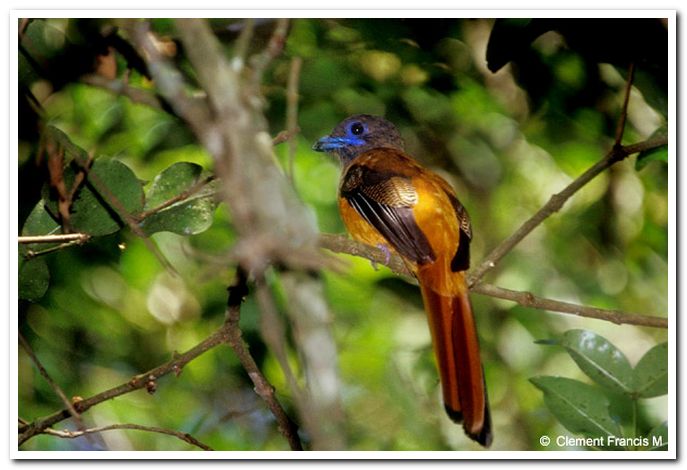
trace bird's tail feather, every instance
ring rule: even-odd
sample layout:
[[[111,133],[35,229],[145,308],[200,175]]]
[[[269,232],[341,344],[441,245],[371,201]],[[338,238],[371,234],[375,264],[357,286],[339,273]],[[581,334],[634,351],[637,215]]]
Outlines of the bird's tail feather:
[[[451,275],[460,276],[458,293],[450,296],[440,294],[430,286],[436,285],[433,270],[421,270],[417,273],[433,339],[434,351],[437,360],[446,412],[453,421],[462,423],[467,435],[484,446],[489,446],[492,440],[491,421],[479,349],[479,344],[467,288],[461,274],[452,272]]]

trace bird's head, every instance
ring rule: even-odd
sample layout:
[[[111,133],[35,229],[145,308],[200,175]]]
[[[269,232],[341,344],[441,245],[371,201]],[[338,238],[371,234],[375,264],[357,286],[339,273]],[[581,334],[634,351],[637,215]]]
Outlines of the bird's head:
[[[319,139],[313,146],[313,150],[327,153],[338,156],[344,165],[348,163],[366,151],[377,148],[391,148],[404,151],[404,144],[399,132],[393,124],[382,117],[363,114],[359,114],[348,117],[337,125],[330,134]]]

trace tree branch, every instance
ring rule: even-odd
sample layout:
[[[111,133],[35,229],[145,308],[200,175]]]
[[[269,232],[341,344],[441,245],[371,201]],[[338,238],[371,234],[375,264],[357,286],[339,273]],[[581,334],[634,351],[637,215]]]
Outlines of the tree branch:
[[[481,280],[485,274],[489,271],[525,237],[551,215],[561,209],[568,199],[600,173],[632,154],[640,151],[667,145],[667,137],[659,137],[631,145],[625,146],[616,146],[609,151],[606,156],[591,167],[560,192],[553,195],[545,205],[517,229],[513,234],[498,245],[482,262],[478,267],[472,270],[467,279],[469,286],[473,286]]]
[[[185,365],[209,350],[227,341],[228,335],[228,326],[224,325],[198,344],[184,353],[176,356],[169,361],[144,373],[135,376],[127,382],[99,393],[93,396],[73,403],[74,408],[78,413],[83,413],[95,405],[122,395],[141,389],[146,388],[155,383],[159,378],[171,373],[178,376]],[[19,426],[19,446],[35,435],[42,433],[51,426],[70,417],[70,413],[66,408],[50,415]]]
[[[301,422],[311,439],[313,450],[345,448],[342,417],[338,410],[340,403],[334,339],[329,331],[329,313],[324,302],[322,284],[312,273],[313,261],[323,257],[316,247],[318,231],[310,212],[297,197],[281,169],[277,165],[263,110],[265,104],[258,85],[262,74],[271,61],[281,52],[288,30],[288,20],[279,20],[266,49],[252,60],[253,74],[243,74],[235,69],[205,21],[195,19],[179,19],[175,25],[189,61],[196,71],[198,82],[206,93],[212,120],[190,125],[204,134],[200,139],[214,158],[216,174],[223,180],[224,198],[231,211],[234,225],[239,236],[236,252],[246,252],[245,248],[250,248],[250,255],[239,258],[241,266],[258,277],[271,265],[276,264],[283,268],[278,275],[284,284],[292,285],[293,289],[286,289],[291,323],[294,331],[300,332],[306,338],[316,337],[320,343],[317,351],[309,348],[313,341],[294,341],[303,361],[306,376],[305,399],[296,403]],[[174,97],[165,97],[173,102]]]
[[[144,388],[150,392],[155,390],[158,379],[171,373],[178,377],[186,364],[218,345],[225,343],[233,349],[255,386],[255,391],[264,400],[276,419],[281,433],[285,436],[293,450],[302,450],[297,428],[284,411],[274,394],[274,389],[260,371],[242,339],[242,333],[239,326],[240,306],[247,292],[246,281],[243,271],[239,270],[236,284],[229,289],[226,318],[222,326],[204,340],[184,353],[175,355],[171,360],[146,372],[135,376],[129,381],[85,399],[71,403],[61,394],[66,402],[67,408],[29,423],[25,422],[20,423],[18,430],[20,434],[18,440],[19,445],[39,434],[49,433],[54,434],[50,429],[53,425],[66,419],[76,413],[76,416],[105,401]],[[185,433],[177,433],[177,437]]]
[[[19,244],[52,243],[77,242],[82,243],[88,241],[91,237],[91,235],[84,233],[69,233],[67,234],[54,234],[30,236],[19,236],[17,240]]]
[[[206,101],[192,98],[187,95],[181,73],[177,70],[173,66],[166,58],[162,56],[149,37],[149,24],[143,21],[133,23],[131,31],[134,42],[143,53],[144,57],[161,96],[169,103],[175,114],[185,120],[204,144],[210,143],[203,137],[211,137],[207,124],[212,122],[210,113],[206,105]]]
[[[55,187],[59,195],[58,207],[62,229],[71,232],[70,216],[72,203],[77,190],[82,184],[86,184],[107,202],[110,208],[131,231],[142,239],[144,243],[166,269],[172,272],[176,271],[151,239],[144,233],[137,220],[114,194],[106,182],[90,170],[93,163],[93,158],[72,142],[67,135],[55,128],[47,126],[42,136],[41,145],[42,150],[46,155],[50,176],[50,185]],[[72,158],[66,160],[78,166],[78,170],[71,187],[68,191],[64,182],[63,168],[65,163],[65,155]],[[35,256],[64,248],[75,242],[69,242],[64,245],[50,248],[37,252],[29,252],[29,256]]]
[[[136,88],[129,85],[125,79],[109,79],[100,75],[94,74],[90,74],[80,77],[82,83],[105,90],[117,96],[125,96],[134,103],[143,104],[153,109],[164,110],[163,105],[159,98],[154,94],[140,88]]]
[[[627,117],[630,94],[634,78],[634,64],[630,64],[624,92],[623,102],[616,129],[614,145],[607,155],[581,175],[558,194],[554,194],[542,208],[516,230],[513,234],[494,249],[477,268],[473,270],[467,279],[469,286],[473,286],[482,279],[485,274],[489,271],[526,236],[552,214],[560,210],[567,200],[596,176],[614,164],[641,150],[654,148],[650,146],[651,139],[641,143],[623,147],[621,143]],[[667,137],[660,139],[653,139],[656,147],[667,144]]]
[[[625,91],[624,96],[621,113],[617,124],[614,145],[615,147],[622,145],[622,138],[624,133],[630,94],[634,78],[634,63],[630,63],[628,71],[628,77],[626,81]]]
[[[254,56],[252,61],[254,77],[253,78],[254,85],[259,85],[262,80],[262,75],[267,67],[281,52],[286,41],[286,37],[288,33],[289,19],[285,18],[281,18],[277,20],[275,28],[266,48],[261,53]]]
[[[286,329],[283,319],[279,314],[275,305],[273,297],[264,277],[262,277],[256,280],[256,299],[260,307],[261,314],[260,323],[260,329],[262,337],[276,358],[285,377],[288,385],[295,400],[299,405],[303,405],[303,390],[298,384],[296,377],[291,366],[288,361],[288,352],[286,344]]]
[[[33,350],[23,336],[24,335],[19,334],[19,342],[20,344],[29,356],[41,375],[46,381],[66,407],[66,409],[75,421],[80,430],[84,428],[80,415],[71,402],[67,397],[61,388],[51,377],[36,355]]]
[[[512,301],[529,308],[562,313],[612,322],[618,324],[628,324],[647,327],[668,328],[668,320],[662,317],[643,315],[580,305],[538,297],[528,292],[521,292],[482,283],[471,287],[472,292]],[[348,254],[368,259],[374,263],[385,265],[396,273],[408,278],[412,278],[412,273],[408,269],[400,256],[393,254],[386,260],[387,254],[380,249],[357,242],[341,235],[322,234],[320,241],[320,246],[334,252]]]
[[[243,26],[239,36],[236,41],[234,51],[234,59],[239,63],[241,68],[245,62],[249,45],[254,33],[255,25],[255,19],[252,18],[243,19]]]
[[[99,433],[112,430],[135,430],[144,431],[174,436],[183,441],[207,451],[215,450],[201,442],[188,433],[173,430],[159,427],[147,426],[135,424],[121,423],[85,429],[77,431],[65,430],[57,430],[49,428],[44,430],[44,433],[50,435],[62,438],[69,438],[71,439],[95,433]]]
[[[246,277],[245,272],[239,268],[237,274],[237,280],[230,290],[225,319],[229,331],[228,343],[238,358],[254,385],[254,390],[265,402],[270,410],[277,420],[279,430],[287,440],[292,450],[301,451],[303,448],[298,433],[298,428],[286,413],[276,398],[274,388],[263,375],[250,353],[246,344],[243,340],[241,330],[239,326],[240,314],[240,306],[243,297],[247,294]]]
[[[585,306],[538,297],[529,292],[516,291],[483,283],[472,287],[472,292],[512,301],[525,307],[575,315],[581,317],[590,318],[607,321],[614,323],[657,328],[668,328],[668,318],[629,313],[617,310],[611,310]]]

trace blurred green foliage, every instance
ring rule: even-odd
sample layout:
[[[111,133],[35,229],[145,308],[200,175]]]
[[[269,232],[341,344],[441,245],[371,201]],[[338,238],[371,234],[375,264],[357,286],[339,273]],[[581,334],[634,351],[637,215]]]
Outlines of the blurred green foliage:
[[[552,30],[525,43],[536,61],[515,62],[493,74],[487,67],[486,55],[493,19],[293,19],[283,53],[274,60],[262,83],[272,135],[286,128],[286,85],[291,57],[302,57],[297,145],[293,178],[297,194],[313,209],[322,232],[345,232],[335,207],[339,164],[310,150],[312,143],[347,115],[360,112],[385,115],[401,129],[409,153],[450,180],[473,222],[472,260],[475,264],[557,192],[610,149],[622,103],[625,71],[566,42],[563,33]],[[142,240],[126,229],[20,264],[20,277],[50,280],[45,293],[29,282],[19,304],[19,329],[66,395],[86,397],[121,383],[199,342],[222,322],[228,285],[235,269],[226,255],[236,239],[227,208],[220,204],[206,230],[189,237],[161,231],[150,237],[181,276],[172,278]],[[153,91],[144,69],[127,60],[119,41],[127,43],[126,28],[113,32],[125,20],[49,19],[30,21],[21,41],[20,65],[19,226],[26,229],[47,177],[38,155],[40,124],[55,126],[99,162],[118,161],[131,169],[147,194],[155,190],[155,178],[172,165],[190,161],[211,172],[212,160],[181,121],[169,114],[80,82],[81,74],[92,71],[95,59],[115,47],[118,79],[127,74],[128,85]],[[556,299],[643,314],[668,315],[668,155],[652,155],[636,168],[634,156],[600,175],[521,243],[488,275],[488,282]],[[347,436],[350,450],[478,450],[443,413],[419,290],[384,269],[374,270],[367,261],[342,255],[349,265],[344,272],[323,272],[334,320],[332,328],[338,345]],[[633,366],[650,347],[667,339],[666,331],[638,328],[532,310],[490,297],[473,295],[494,424],[494,450],[538,450],[540,436],[566,434],[528,378],[547,375],[586,379],[565,352],[534,344],[575,327],[598,332],[623,351]],[[162,377],[153,396],[141,390],[100,404],[83,416],[89,426],[125,422],[182,430],[219,450],[279,450],[289,448],[230,349],[221,346],[186,366],[179,377]],[[192,447],[169,436],[135,431],[111,431],[87,440],[39,436],[24,444],[23,450],[115,449],[120,450],[186,450]],[[19,417],[30,421],[63,408],[60,401],[21,350],[19,357]],[[292,400],[279,365],[259,337],[259,309],[250,295],[242,309],[243,332],[254,356],[293,417]],[[624,144],[645,139],[666,124],[662,112],[636,88],[631,95]],[[653,428],[668,419],[666,396],[644,400],[643,429]],[[231,55],[242,21],[215,19],[211,24]],[[258,20],[249,53],[261,51],[269,39],[274,21]],[[163,40],[176,45],[173,20],[155,19],[151,27]],[[174,57],[193,85],[193,74],[179,49]],[[287,168],[287,144],[275,148],[279,161]],[[537,70],[545,70],[546,86],[534,79]],[[41,103],[44,114],[40,120],[31,99]],[[635,41],[620,46],[639,49]]]

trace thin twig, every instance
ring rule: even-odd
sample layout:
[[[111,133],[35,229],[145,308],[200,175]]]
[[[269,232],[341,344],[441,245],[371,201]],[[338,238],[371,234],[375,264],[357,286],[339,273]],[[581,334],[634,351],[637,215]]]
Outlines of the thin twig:
[[[88,182],[105,200],[120,218],[131,230],[136,235],[141,238],[145,245],[158,260],[163,267],[172,273],[176,273],[176,270],[156,244],[144,231],[141,227],[136,217],[129,212],[121,201],[115,195],[110,189],[108,185],[97,175],[90,171],[88,178]]]
[[[272,145],[275,146],[291,140],[294,135],[300,132],[300,128],[296,127],[292,132],[285,130],[280,131],[272,140]]]
[[[279,314],[273,300],[272,294],[263,276],[256,280],[256,298],[260,307],[261,314],[260,325],[260,330],[263,338],[270,349],[276,358],[283,372],[294,398],[301,404],[303,397],[303,392],[299,386],[292,368],[288,360],[287,348],[285,342],[286,334],[286,330],[283,319]]]
[[[79,168],[70,191],[63,195],[60,189],[60,212],[63,216],[62,225],[69,229],[65,216],[69,216],[71,209],[71,204],[78,188],[85,182],[107,202],[110,207],[133,232],[142,239],[144,243],[166,269],[171,272],[176,272],[171,264],[153,241],[144,232],[136,219],[127,209],[106,183],[94,172],[90,171],[94,159],[90,154],[86,157],[75,152],[71,155],[73,158],[72,162]],[[74,145],[65,134],[64,141],[50,139],[47,143],[48,153],[53,146],[58,146],[59,152],[63,154],[65,145]],[[63,211],[63,204],[68,205]]]
[[[251,18],[243,20],[243,26],[240,34],[236,41],[234,57],[242,67],[245,62],[250,42],[253,36],[255,25],[255,19]]]
[[[205,136],[207,129],[207,123],[212,122],[211,116],[204,100],[193,99],[187,94],[182,76],[166,57],[162,56],[149,36],[150,32],[149,22],[141,21],[133,24],[131,33],[137,47],[144,52],[150,72],[160,93],[167,101],[177,115],[184,119],[199,136]]]
[[[18,236],[18,243],[20,244],[56,243],[71,242],[76,242],[85,243],[91,238],[90,234],[78,232],[80,233],[58,234],[54,234],[30,236]]]
[[[471,271],[467,279],[471,287],[480,281],[487,272],[494,268],[499,261],[533,230],[551,215],[561,209],[567,200],[596,176],[616,163],[639,151],[662,146],[667,143],[667,136],[649,140],[628,146],[615,147],[605,156],[576,179],[560,192],[552,196],[547,203],[517,229],[513,234],[498,245],[482,262],[478,267]]]
[[[579,305],[538,297],[528,292],[521,292],[481,283],[470,288],[473,292],[513,301],[527,307],[555,312],[571,314],[583,317],[603,320],[619,324],[629,324],[639,326],[662,328],[668,328],[668,322],[666,318],[625,312],[617,310],[609,310]],[[413,283],[412,273],[408,270],[400,256],[393,254],[386,259],[388,255],[380,249],[357,242],[341,235],[323,234],[320,240],[321,246],[331,251],[348,254],[365,258],[376,264],[385,265],[395,272],[406,277]]]
[[[547,218],[562,207],[569,198],[596,176],[614,164],[626,158],[635,151],[629,147],[622,147],[621,142],[626,121],[630,92],[634,77],[634,67],[631,63],[628,73],[623,104],[617,126],[614,145],[607,155],[581,175],[559,193],[552,196],[546,204],[529,219],[522,224],[516,231],[493,250],[478,267],[471,272],[467,279],[469,286],[473,286],[482,279],[485,274],[489,271],[524,238]]]
[[[39,250],[27,249],[23,255],[24,259],[28,260],[36,257],[41,256],[67,248],[71,246],[78,245],[83,245],[86,241],[76,240],[63,243],[54,246]]]
[[[144,373],[135,376],[129,381],[74,403],[73,406],[78,412],[83,413],[95,405],[136,390],[145,388],[151,383],[168,374],[173,373],[178,376],[185,365],[207,351],[227,341],[228,336],[227,327],[223,326],[195,346],[184,353],[176,355],[169,361]],[[28,424],[19,426],[20,434],[18,440],[19,445],[57,423],[71,416],[68,409],[63,409],[48,416],[36,420]]]
[[[611,310],[585,306],[538,297],[529,292],[516,291],[488,284],[482,283],[471,288],[473,292],[516,302],[522,306],[542,310],[570,314],[582,317],[608,321],[617,324],[625,324],[657,328],[668,328],[668,318],[629,313],[617,310]]]
[[[629,145],[623,147],[624,152],[630,155],[637,153],[639,153],[656,148],[664,146],[668,144],[668,137],[665,135],[648,139],[645,141]]]
[[[72,417],[76,423],[80,430],[86,426],[84,426],[79,413],[58,384],[53,380],[32,349],[21,333],[19,335],[19,342],[22,347],[29,356],[41,375],[46,381],[65,406],[67,411]]]
[[[187,200],[191,196],[198,192],[208,184],[217,179],[215,175],[210,175],[194,184],[193,186],[153,208],[142,212],[136,215],[135,218],[139,223],[143,221],[147,218],[169,207],[178,202]]]
[[[140,237],[146,245],[168,271],[175,272],[173,267],[151,239],[147,237],[136,219],[110,189],[108,185],[96,174],[90,170],[93,163],[93,158],[71,142],[68,136],[60,131],[54,130],[50,132],[46,132],[41,144],[42,151],[47,155],[47,160],[50,176],[50,183],[57,191],[59,195],[58,207],[63,231],[70,232],[70,222],[71,206],[77,191],[84,183],[92,190],[100,195],[125,224],[131,229],[133,233]],[[65,152],[72,160],[67,160],[78,168],[71,187],[68,191],[64,179],[63,168],[65,161]],[[69,242],[62,245],[39,251],[31,251],[26,254],[27,257],[33,257],[61,249],[79,242]]]
[[[85,435],[113,430],[135,430],[144,431],[174,436],[183,441],[207,451],[213,451],[214,449],[196,439],[191,434],[164,428],[126,423],[121,423],[85,429],[77,431],[65,430],[57,430],[50,428],[44,430],[43,433],[62,438],[77,438]]]
[[[240,268],[237,273],[237,282],[231,287],[226,312],[226,322],[228,333],[228,344],[233,350],[254,385],[254,390],[265,402],[270,410],[277,420],[279,430],[288,441],[291,449],[299,451],[303,449],[298,433],[298,428],[286,413],[276,397],[274,388],[263,375],[249,351],[247,346],[242,337],[242,332],[239,326],[240,314],[240,303],[247,292],[245,272]]]
[[[634,79],[634,63],[630,63],[628,71],[628,77],[626,83],[623,102],[619,119],[617,124],[614,145],[618,146],[622,145],[622,139],[624,132],[627,117],[627,113],[632,86]]]
[[[66,184],[64,180],[64,173],[65,151],[64,147],[57,142],[50,139],[41,140],[40,150],[45,153],[45,159],[49,177],[49,183],[51,187],[57,195],[57,204],[59,217],[63,231],[66,233],[71,232],[70,212],[72,201],[70,194],[66,188]],[[39,153],[39,160],[42,158]]]
[[[258,84],[261,82],[264,71],[268,66],[281,52],[285,44],[288,31],[289,19],[283,18],[278,19],[273,33],[265,49],[259,54],[253,57],[252,63],[254,72],[253,79],[254,84]]]
[[[264,399],[277,420],[280,432],[285,436],[293,450],[303,450],[296,426],[287,415],[274,395],[274,389],[262,374],[243,341],[239,326],[240,306],[246,293],[245,277],[244,275],[230,291],[227,310],[227,319],[221,327],[194,347],[182,354],[176,354],[173,359],[155,368],[134,377],[129,381],[90,397],[68,405],[76,412],[82,413],[100,403],[142,388],[150,389],[155,387],[159,378],[172,373],[178,376],[186,364],[218,345],[225,343],[232,347],[255,386],[256,393]],[[69,417],[71,413],[69,409],[65,409],[29,423],[19,424],[19,446],[35,435],[44,433],[55,424]]]
[[[30,18],[21,18],[20,21],[18,29],[18,33],[19,43],[21,43],[24,37],[27,28],[30,23]]]
[[[160,99],[154,94],[140,88],[136,88],[129,85],[126,80],[118,79],[108,79],[100,75],[94,74],[91,74],[80,77],[82,83],[103,89],[117,96],[124,96],[135,103],[142,104],[154,109],[161,110],[163,109]]]
[[[301,271],[302,261],[295,267],[290,263],[289,253],[306,251],[316,255],[317,228],[310,213],[294,193],[293,189],[276,163],[272,144],[267,135],[268,125],[264,115],[265,99],[261,92],[260,77],[265,68],[281,51],[286,38],[288,20],[279,20],[267,48],[251,60],[252,74],[238,73],[205,21],[197,19],[177,19],[176,28],[188,59],[194,68],[199,85],[205,90],[213,114],[212,119],[201,123],[204,129],[210,127],[215,130],[213,140],[200,137],[215,160],[215,172],[223,180],[225,201],[230,209],[239,238],[238,244],[261,248],[252,240],[279,240],[279,251],[254,251],[250,257],[242,257],[241,265],[250,272],[259,273],[272,263],[285,268],[279,273],[282,281],[294,280],[294,287],[287,291],[288,305],[295,313],[290,317],[294,330],[304,336],[294,344],[303,359],[306,380],[303,405],[295,401],[301,424],[310,439],[312,449],[340,449],[345,446],[342,415],[336,411],[339,406],[335,349],[323,296],[322,281],[311,275],[313,270]],[[312,348],[311,334],[318,338],[318,348]],[[270,247],[269,241],[263,248]]]

